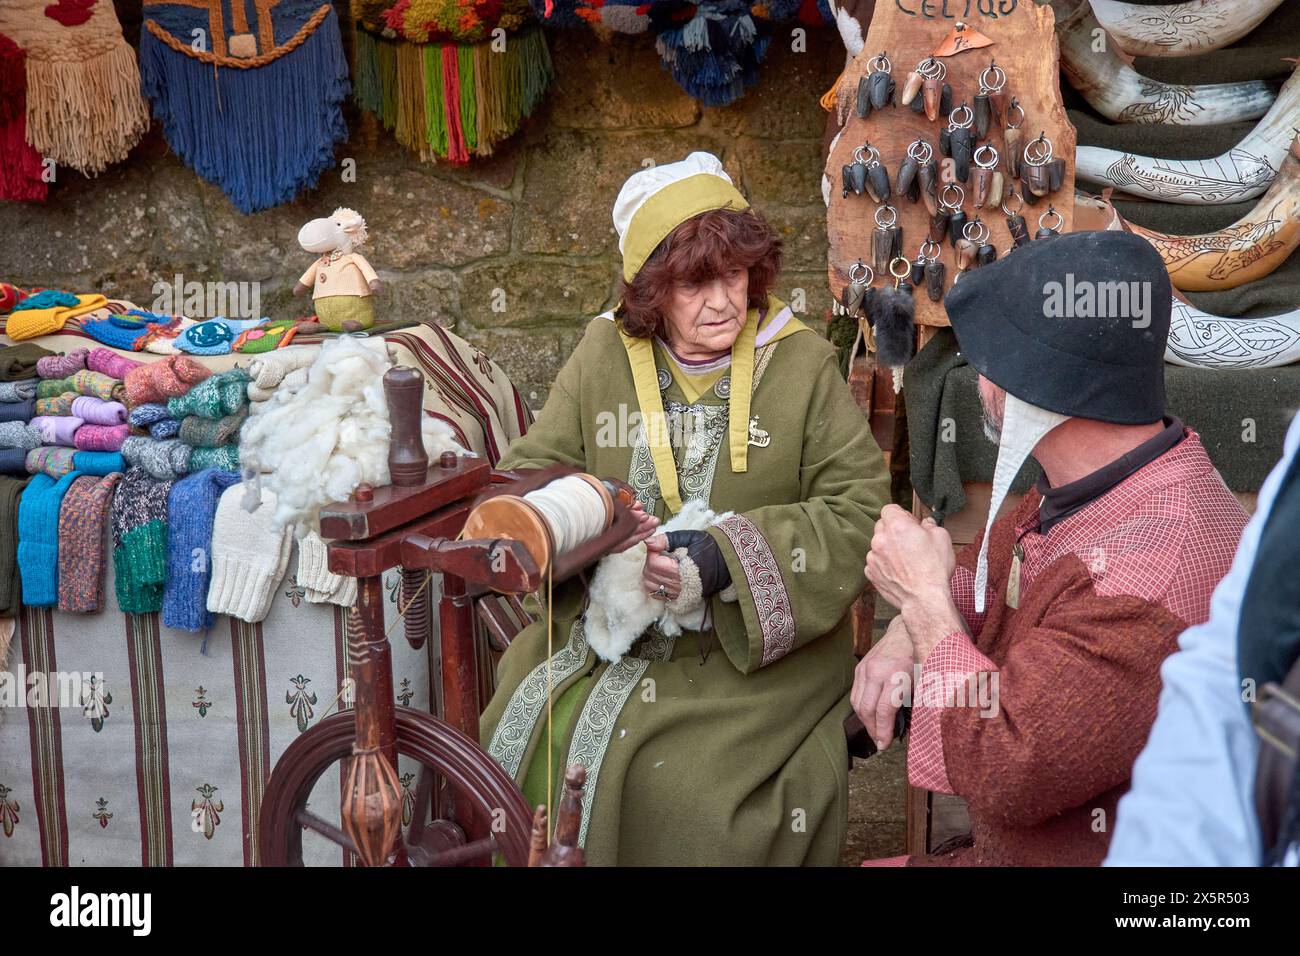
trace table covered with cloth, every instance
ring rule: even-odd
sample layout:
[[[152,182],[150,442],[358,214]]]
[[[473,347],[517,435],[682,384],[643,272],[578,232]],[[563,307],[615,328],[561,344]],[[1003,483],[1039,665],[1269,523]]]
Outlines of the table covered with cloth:
[[[78,685],[94,703],[88,707],[0,706],[0,865],[255,865],[258,861],[259,809],[264,788],[277,759],[294,739],[328,714],[350,706],[345,687],[347,609],[330,603],[310,603],[296,582],[296,543],[267,618],[255,624],[220,615],[207,634],[166,629],[158,614],[123,615],[116,604],[112,562],[106,562],[106,610],[89,616],[26,606],[12,619],[0,619],[0,639],[13,635],[3,669],[19,678],[53,672]],[[384,333],[396,363],[416,367],[426,376],[425,410],[451,424],[463,446],[494,462],[531,423],[531,414],[501,368],[472,346],[440,327],[421,325]],[[428,710],[437,696],[437,634],[418,652],[409,647],[397,622],[397,570],[385,574],[397,704]],[[337,824],[342,774],[329,770],[311,798],[313,811]],[[96,345],[72,320],[61,333],[32,341],[57,353]],[[305,838],[304,855],[309,864],[347,864],[344,850]],[[214,372],[227,369],[249,357],[238,354],[198,358]],[[398,772],[404,788],[414,786],[416,767],[404,758]],[[294,344],[319,343],[323,336],[302,336]],[[162,357],[122,352],[139,361]]]

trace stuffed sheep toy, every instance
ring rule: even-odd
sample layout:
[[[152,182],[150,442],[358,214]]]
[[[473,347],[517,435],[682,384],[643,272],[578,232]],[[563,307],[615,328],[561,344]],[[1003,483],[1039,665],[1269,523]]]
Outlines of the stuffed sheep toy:
[[[381,291],[381,284],[376,273],[367,260],[355,250],[366,241],[368,234],[364,218],[353,210],[341,206],[329,217],[312,220],[303,226],[298,235],[298,242],[305,251],[318,254],[318,258],[294,286],[294,295],[301,295],[311,288],[317,317],[321,324],[332,331],[355,332],[370,328],[374,323],[372,294]]]

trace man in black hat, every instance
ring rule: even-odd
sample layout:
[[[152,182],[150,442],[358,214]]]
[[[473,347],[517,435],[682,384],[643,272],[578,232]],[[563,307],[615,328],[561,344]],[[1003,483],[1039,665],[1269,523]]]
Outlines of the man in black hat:
[[[885,507],[874,533],[865,575],[901,613],[880,643],[858,665],[852,705],[880,747],[889,745],[895,712],[910,694],[913,712],[908,755],[909,777],[915,785],[963,796],[969,805],[974,845],[935,861],[982,865],[1096,865],[1105,857],[1117,803],[1156,715],[1160,665],[1185,627],[1207,619],[1211,592],[1228,567],[1247,517],[1212,465],[1198,437],[1165,411],[1163,368],[1171,305],[1170,283],[1162,259],[1145,240],[1125,232],[1080,232],[1031,243],[995,263],[964,274],[944,302],[964,357],[977,369],[987,432],[1000,444],[985,532],[954,560],[948,532],[895,506]],[[1044,472],[1039,484],[1009,514],[994,520],[1016,473],[1031,452]]]

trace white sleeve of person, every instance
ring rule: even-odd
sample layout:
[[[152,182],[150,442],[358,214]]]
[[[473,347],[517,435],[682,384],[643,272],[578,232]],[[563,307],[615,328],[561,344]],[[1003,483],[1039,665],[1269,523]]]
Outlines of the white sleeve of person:
[[[286,572],[292,544],[291,527],[276,527],[274,494],[264,488],[261,492],[263,506],[250,513],[240,505],[246,489],[237,483],[226,489],[218,504],[214,524],[211,549],[211,581],[207,598],[207,608],[210,612],[227,615],[252,623],[261,622],[268,615],[278,585]]]

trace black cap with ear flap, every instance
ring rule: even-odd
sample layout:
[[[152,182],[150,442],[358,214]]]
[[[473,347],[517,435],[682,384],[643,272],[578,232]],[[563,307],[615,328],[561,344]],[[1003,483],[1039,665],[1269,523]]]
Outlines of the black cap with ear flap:
[[[989,380],[1026,403],[1065,415],[1122,424],[1144,424],[1161,420],[1165,414],[1164,357],[1172,304],[1171,284],[1163,259],[1151,244],[1140,236],[1120,231],[1088,231],[1032,241],[995,262],[963,273],[945,297],[944,305],[964,357]]]

